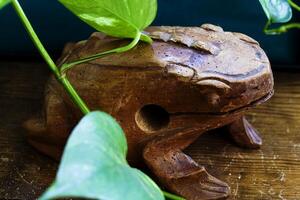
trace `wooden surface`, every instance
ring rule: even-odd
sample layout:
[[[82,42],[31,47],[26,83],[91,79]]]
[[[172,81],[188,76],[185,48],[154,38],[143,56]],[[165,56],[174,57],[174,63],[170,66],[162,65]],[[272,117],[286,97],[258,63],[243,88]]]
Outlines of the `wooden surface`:
[[[210,173],[227,182],[231,185],[232,194],[231,199],[300,199],[300,73],[275,72],[275,95],[269,102],[251,110],[248,116],[250,120],[261,133],[264,143],[260,150],[252,150],[242,149],[235,146],[222,130],[201,136],[198,141],[186,150],[196,161],[206,166]],[[50,184],[54,177],[57,163],[36,151],[26,143],[21,123],[41,109],[43,98],[43,88],[49,73],[45,65],[31,62],[0,62],[0,199],[36,199],[46,187]]]

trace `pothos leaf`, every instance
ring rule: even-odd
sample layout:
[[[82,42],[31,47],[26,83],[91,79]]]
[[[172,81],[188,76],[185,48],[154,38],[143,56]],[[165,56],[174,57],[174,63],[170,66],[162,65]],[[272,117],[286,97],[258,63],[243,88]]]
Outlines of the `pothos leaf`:
[[[291,19],[292,15],[292,10],[287,0],[259,0],[267,17],[271,23],[282,23],[287,22]]]
[[[0,9],[1,9],[9,3],[10,3],[11,0],[0,0]]]
[[[93,27],[97,30],[102,32],[108,35],[123,38],[135,38],[138,32],[142,30],[151,24],[155,17],[157,12],[157,0],[91,0],[58,0],[63,4],[77,16],[88,24]],[[142,40],[150,42],[151,40],[149,36],[143,34],[141,37]]]
[[[53,184],[39,200],[68,197],[79,197],[106,200],[132,200],[136,199],[151,200],[160,200],[164,199],[162,192],[156,184],[147,176],[140,171],[129,166],[126,160],[127,145],[125,136],[121,128],[115,120],[107,114],[102,112],[97,111],[88,114],[80,121],[73,131],[67,143],[62,159],[56,179]]]

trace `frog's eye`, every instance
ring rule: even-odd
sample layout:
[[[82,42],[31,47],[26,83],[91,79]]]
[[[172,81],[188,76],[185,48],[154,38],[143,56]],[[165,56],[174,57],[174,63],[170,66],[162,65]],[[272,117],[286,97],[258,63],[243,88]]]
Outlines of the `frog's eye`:
[[[153,104],[149,104],[144,106],[139,110],[138,110],[135,116],[135,119],[137,124],[140,129],[148,133],[158,131],[168,126],[170,119],[169,113],[162,107],[158,105]]]

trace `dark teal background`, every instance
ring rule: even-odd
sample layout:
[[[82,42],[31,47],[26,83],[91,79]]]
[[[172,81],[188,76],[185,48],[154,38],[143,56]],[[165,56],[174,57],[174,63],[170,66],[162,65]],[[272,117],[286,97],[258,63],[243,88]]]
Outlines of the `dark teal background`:
[[[245,33],[259,41],[269,56],[273,64],[284,64],[293,66],[300,63],[298,57],[300,57],[299,50],[300,30],[291,31],[286,34],[278,36],[267,36],[262,33],[262,29],[265,23],[266,18],[259,4],[259,0],[228,0],[224,1],[218,0],[158,0],[159,6],[158,15],[153,25],[169,25],[196,26],[208,22],[222,26],[225,30]],[[64,43],[71,41],[76,41],[85,39],[94,31],[79,20],[55,0],[20,0],[27,14],[41,39],[52,54],[58,56],[63,47]],[[0,56],[5,58],[18,57],[36,56],[37,53],[17,18],[11,6],[9,6],[0,11]]]

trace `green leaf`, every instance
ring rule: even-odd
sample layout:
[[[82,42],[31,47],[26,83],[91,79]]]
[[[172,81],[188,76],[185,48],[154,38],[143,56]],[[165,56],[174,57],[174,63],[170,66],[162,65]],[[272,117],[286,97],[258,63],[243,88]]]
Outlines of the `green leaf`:
[[[7,5],[7,4],[11,2],[11,0],[0,0],[0,9],[1,9]]]
[[[287,1],[288,0],[259,0],[267,17],[271,23],[284,23],[289,21],[292,17],[292,11],[291,7]]]
[[[63,4],[76,15],[81,19],[94,28],[99,31],[111,36],[123,38],[136,38],[137,32],[142,31],[152,23],[156,15],[157,11],[157,0],[58,0]],[[141,39],[145,41],[151,41],[150,37],[143,34]]]
[[[74,129],[67,143],[56,179],[53,184],[39,200],[68,197],[76,197],[108,200],[159,200],[164,199],[162,191],[158,187],[151,179],[140,171],[129,166],[126,161],[127,145],[125,136],[121,128],[115,120],[107,114],[102,112],[96,111],[86,115]]]

